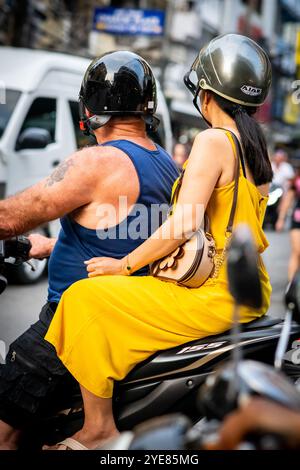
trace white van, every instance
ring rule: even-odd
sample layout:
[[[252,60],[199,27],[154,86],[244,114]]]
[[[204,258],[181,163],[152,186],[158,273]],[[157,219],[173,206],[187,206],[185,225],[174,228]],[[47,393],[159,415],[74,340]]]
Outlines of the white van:
[[[77,149],[88,144],[88,141],[79,129],[78,96],[82,77],[91,60],[65,54],[17,48],[0,47],[0,61],[1,65],[0,80],[0,199],[16,193],[33,184],[50,174],[59,163]],[[172,148],[172,136],[169,112],[163,95],[158,84],[158,115],[162,121],[155,140],[170,153]],[[14,279],[22,283],[32,283],[41,277],[46,265],[46,261],[36,261],[36,272],[26,265],[15,269]],[[56,220],[40,228],[41,233],[51,236],[56,236],[59,228],[59,224]]]

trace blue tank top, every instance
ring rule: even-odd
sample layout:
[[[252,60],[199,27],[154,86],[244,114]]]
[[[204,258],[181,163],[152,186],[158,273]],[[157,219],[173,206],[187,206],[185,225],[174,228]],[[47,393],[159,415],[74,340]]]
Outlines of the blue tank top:
[[[119,225],[103,230],[89,229],[79,224],[68,215],[61,219],[61,228],[59,236],[49,261],[49,279],[48,302],[59,302],[61,295],[70,285],[79,280],[88,277],[84,261],[96,257],[111,257],[121,259],[137,247],[154,232],[163,221],[166,216],[173,184],[178,175],[178,171],[170,156],[158,145],[156,151],[148,150],[132,142],[125,140],[116,140],[103,144],[115,147],[123,151],[131,160],[136,170],[139,179],[140,191],[137,202],[129,214]],[[134,274],[139,275],[144,275],[148,273],[149,268],[145,267]]]

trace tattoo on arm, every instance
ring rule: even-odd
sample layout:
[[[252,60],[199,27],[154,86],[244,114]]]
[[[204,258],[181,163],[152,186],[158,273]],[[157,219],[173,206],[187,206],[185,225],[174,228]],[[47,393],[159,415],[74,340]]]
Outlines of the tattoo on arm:
[[[70,167],[75,165],[75,161],[71,158],[66,161],[62,162],[47,179],[46,182],[45,187],[49,187],[54,185],[54,184],[63,180]]]

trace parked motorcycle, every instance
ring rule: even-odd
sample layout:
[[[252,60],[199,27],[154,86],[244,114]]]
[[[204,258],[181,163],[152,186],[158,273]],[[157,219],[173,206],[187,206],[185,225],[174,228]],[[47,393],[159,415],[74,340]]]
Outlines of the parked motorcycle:
[[[125,379],[115,385],[113,400],[114,416],[119,430],[124,431],[129,430],[148,419],[172,413],[182,413],[189,418],[194,425],[201,421],[204,415],[197,405],[199,389],[215,371],[216,367],[223,368],[234,351],[237,355],[242,348],[244,359],[272,364],[277,344],[283,325],[282,321],[265,317],[239,327],[240,331],[238,335],[228,332],[190,342],[174,348],[158,352],[132,370]],[[63,392],[50,403],[47,412],[40,423],[36,424],[26,434],[23,447],[37,449],[43,444],[53,444],[73,434],[82,426],[83,416],[81,394],[77,384],[74,380],[71,384],[65,384]],[[246,274],[248,265],[253,267],[256,259],[256,254],[250,241],[243,236],[235,253],[235,268],[241,285],[236,286],[238,295],[244,289],[250,299],[257,299],[252,293],[255,286],[250,289],[251,296],[248,295],[249,287]],[[3,271],[8,257],[14,256],[19,261],[26,261],[29,250],[23,236],[10,241],[0,242],[0,266]],[[300,336],[300,326],[295,322],[291,322],[289,341],[293,344]],[[298,379],[298,369],[292,368],[294,379]],[[256,277],[256,289],[260,281]],[[2,276],[2,287],[6,286]],[[251,306],[256,308],[257,303]]]

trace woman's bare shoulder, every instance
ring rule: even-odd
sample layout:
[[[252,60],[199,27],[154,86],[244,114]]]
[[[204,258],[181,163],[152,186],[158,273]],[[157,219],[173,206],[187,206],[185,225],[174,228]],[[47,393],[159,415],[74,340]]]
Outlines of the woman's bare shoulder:
[[[201,131],[197,134],[195,138],[195,143],[206,143],[223,144],[226,142],[228,142],[228,138],[226,134],[225,130],[216,128],[212,128]]]
[[[193,148],[194,152],[198,154],[208,154],[211,158],[214,157],[215,162],[219,160],[219,158],[222,162],[224,154],[231,154],[231,144],[226,134],[223,130],[213,128],[205,130],[198,133],[195,138]]]

